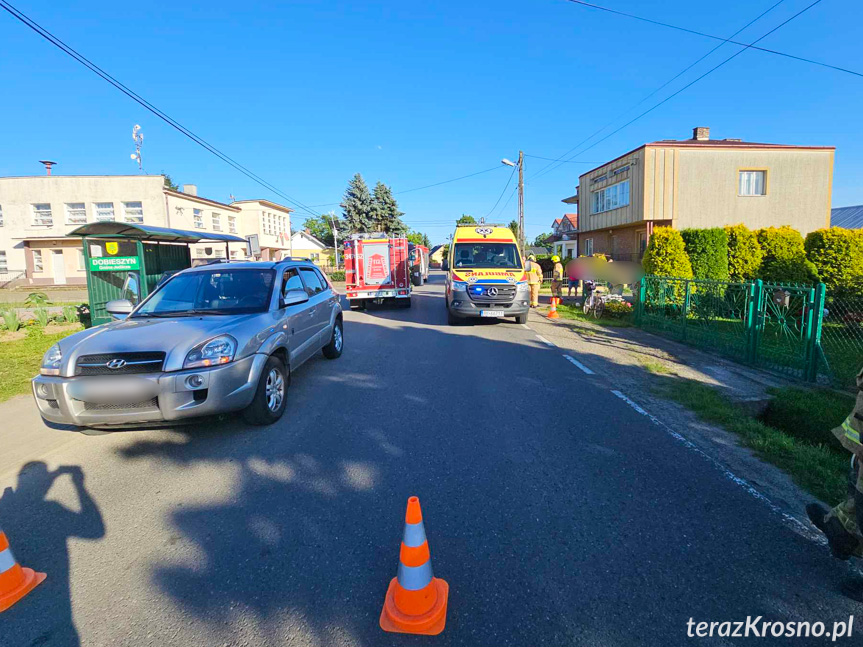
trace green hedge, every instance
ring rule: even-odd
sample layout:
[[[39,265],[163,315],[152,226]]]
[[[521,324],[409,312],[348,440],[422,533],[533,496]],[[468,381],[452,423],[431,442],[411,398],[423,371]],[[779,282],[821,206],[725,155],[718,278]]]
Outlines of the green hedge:
[[[805,249],[807,257],[815,266],[821,281],[825,283],[832,294],[859,293],[863,284],[863,231],[832,227],[815,231],[808,234],[805,241]]]
[[[339,271],[334,271],[328,274],[329,279],[333,282],[345,282],[345,270],[337,270]]]
[[[777,283],[810,283],[817,282],[819,278],[816,266],[807,258],[802,235],[796,230],[787,225],[778,228],[774,227],[760,229],[757,233],[758,241],[764,253],[758,276],[765,281]]]
[[[693,278],[692,266],[686,252],[684,240],[680,232],[668,227],[657,227],[650,238],[642,263],[645,273],[654,275],[684,278]]]
[[[725,227],[728,239],[728,260],[729,280],[739,282],[748,281],[757,278],[762,262],[764,254],[755,232],[749,229],[743,224]]]
[[[728,254],[728,236],[724,228],[711,228],[707,229],[685,229],[680,232],[685,244],[685,251],[689,258],[694,278],[726,281],[729,277]]]

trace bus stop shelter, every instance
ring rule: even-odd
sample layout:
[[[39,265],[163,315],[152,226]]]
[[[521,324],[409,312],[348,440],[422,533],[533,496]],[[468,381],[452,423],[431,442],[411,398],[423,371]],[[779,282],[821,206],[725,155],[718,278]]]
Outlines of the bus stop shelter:
[[[204,242],[225,243],[227,261],[230,257],[229,243],[247,243],[246,239],[235,235],[175,229],[148,225],[108,221],[91,223],[74,229],[67,236],[82,238],[83,251],[90,308],[91,326],[112,321],[105,308],[107,302],[116,299],[127,299],[135,305],[148,296],[165,276],[192,266],[190,244]]]

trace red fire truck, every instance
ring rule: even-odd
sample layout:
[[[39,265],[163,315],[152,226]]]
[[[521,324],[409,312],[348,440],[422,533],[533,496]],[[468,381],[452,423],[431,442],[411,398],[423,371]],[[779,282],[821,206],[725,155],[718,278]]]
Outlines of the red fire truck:
[[[411,268],[411,281],[414,286],[421,286],[428,280],[429,272],[429,249],[422,245],[410,243],[409,248]]]
[[[412,291],[409,246],[406,237],[389,237],[381,232],[371,234],[353,234],[344,244],[346,295],[352,308],[364,309],[369,302],[381,303],[392,300],[402,307],[410,308]]]

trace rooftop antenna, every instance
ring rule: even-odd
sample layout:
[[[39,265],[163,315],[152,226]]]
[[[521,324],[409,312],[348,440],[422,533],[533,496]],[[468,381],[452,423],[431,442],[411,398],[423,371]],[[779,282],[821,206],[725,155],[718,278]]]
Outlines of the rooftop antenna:
[[[44,165],[46,169],[46,174],[51,177],[52,171],[52,166],[58,163],[55,163],[57,162],[46,160],[40,160],[40,163]]]
[[[133,126],[132,137],[135,142],[135,152],[130,155],[130,157],[133,161],[137,161],[139,168],[139,172],[143,173],[141,150],[144,138],[140,125]]]

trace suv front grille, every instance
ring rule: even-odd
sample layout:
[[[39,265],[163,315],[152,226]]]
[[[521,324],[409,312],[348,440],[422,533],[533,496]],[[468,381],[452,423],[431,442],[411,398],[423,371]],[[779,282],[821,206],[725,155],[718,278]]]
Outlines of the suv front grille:
[[[92,411],[111,411],[133,409],[141,409],[158,408],[158,398],[155,397],[148,400],[134,403],[104,404],[99,403],[85,402],[84,405],[85,410]]]
[[[482,303],[509,304],[514,300],[516,293],[516,286],[511,284],[489,285],[477,285],[475,284],[468,287],[468,293],[472,301]],[[494,290],[498,290],[496,295],[489,294],[489,290]],[[480,287],[482,291],[477,291]]]
[[[75,375],[80,376],[137,374],[161,372],[166,354],[162,352],[122,352],[118,353],[88,355],[84,355],[78,358],[76,365]],[[111,368],[107,365],[114,360],[120,360],[125,363],[117,368]]]

